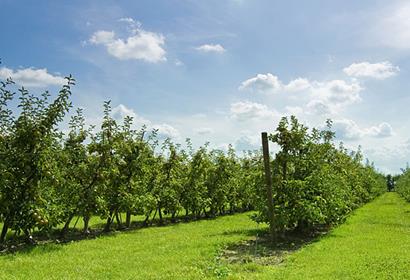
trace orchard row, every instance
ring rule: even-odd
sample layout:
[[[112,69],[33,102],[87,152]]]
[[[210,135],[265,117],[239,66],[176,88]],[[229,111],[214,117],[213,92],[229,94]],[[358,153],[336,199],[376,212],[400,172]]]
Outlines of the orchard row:
[[[327,226],[339,223],[355,208],[379,195],[385,188],[384,177],[376,172],[370,164],[364,164],[360,152],[350,153],[341,145],[336,148],[330,120],[325,130],[309,129],[294,117],[282,119],[277,129],[269,138],[281,148],[271,163],[273,170],[273,213],[268,213],[262,156],[259,151],[247,152],[240,156],[232,147],[225,151],[210,149],[207,144],[195,150],[187,139],[185,148],[169,139],[160,140],[155,130],[149,131],[144,127],[135,130],[132,117],[126,117],[120,123],[112,117],[110,102],[104,102],[104,114],[101,127],[97,129],[86,126],[82,110],[78,109],[69,122],[69,132],[65,135],[57,128],[71,107],[70,97],[74,79],[67,77],[68,82],[62,88],[56,98],[52,100],[47,92],[38,97],[29,93],[23,87],[15,94],[13,82],[9,79],[0,85],[0,220],[3,224],[0,242],[4,242],[9,231],[29,237],[34,230],[49,231],[59,227],[65,234],[75,216],[84,219],[84,233],[89,233],[89,220],[93,215],[106,219],[105,230],[110,231],[114,223],[119,227],[129,227],[132,215],[144,215],[146,223],[155,218],[162,224],[165,216],[174,221],[179,217],[213,217],[223,213],[257,209],[259,214],[254,217],[257,221],[273,223],[276,232],[295,230],[313,230],[319,226]],[[18,111],[14,108],[17,94]],[[126,216],[125,221],[121,219],[123,212]]]

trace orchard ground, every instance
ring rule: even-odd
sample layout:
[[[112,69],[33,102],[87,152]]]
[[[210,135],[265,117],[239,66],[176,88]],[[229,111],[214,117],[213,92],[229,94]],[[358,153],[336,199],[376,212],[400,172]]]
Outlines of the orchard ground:
[[[344,223],[324,236],[302,244],[300,239],[281,247],[276,245],[269,247],[260,239],[255,239],[255,235],[260,235],[266,230],[266,226],[258,225],[249,219],[250,213],[245,213],[188,223],[183,223],[162,227],[152,227],[102,236],[91,240],[85,240],[63,244],[48,244],[36,246],[15,253],[0,255],[0,279],[213,279],[218,278],[229,279],[407,279],[410,274],[410,204],[406,202],[395,193],[387,193],[357,210]]]

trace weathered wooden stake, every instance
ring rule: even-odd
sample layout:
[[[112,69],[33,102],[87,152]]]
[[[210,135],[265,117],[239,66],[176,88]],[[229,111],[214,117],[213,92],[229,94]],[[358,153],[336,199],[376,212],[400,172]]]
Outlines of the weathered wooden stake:
[[[273,237],[274,234],[273,211],[274,211],[273,204],[272,178],[272,175],[270,166],[270,162],[269,149],[267,132],[262,132],[261,137],[262,135],[262,141],[263,153],[264,163],[265,175],[266,187],[267,201],[269,220],[270,231]]]

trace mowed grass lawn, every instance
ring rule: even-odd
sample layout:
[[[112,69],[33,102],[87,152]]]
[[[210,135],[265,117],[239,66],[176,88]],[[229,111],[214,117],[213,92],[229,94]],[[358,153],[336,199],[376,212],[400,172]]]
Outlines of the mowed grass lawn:
[[[221,217],[213,220],[205,220],[159,227],[146,228],[104,236],[91,240],[84,240],[67,244],[51,244],[34,247],[32,250],[9,255],[0,256],[0,279],[202,279],[224,274],[224,267],[218,263],[216,256],[223,244],[234,243],[247,238],[252,231],[258,228],[257,224],[251,221],[247,213]]]
[[[31,250],[0,256],[0,279],[200,279],[215,278],[238,279],[410,279],[410,205],[394,193],[387,193],[354,212],[345,223],[332,231],[326,236],[317,241],[305,246],[300,250],[287,256],[284,262],[278,265],[262,265],[255,263],[230,263],[218,257],[224,247],[253,237],[256,230],[266,229],[265,225],[260,227],[250,220],[247,213],[188,223],[184,223],[163,227],[154,227],[104,236],[97,239],[80,241],[62,245],[52,244],[37,246]]]
[[[410,205],[395,193],[386,193],[374,201],[355,211],[344,224],[333,230],[328,235],[290,255],[281,266],[265,267],[258,266],[254,269],[259,273],[253,275],[243,270],[244,266],[235,265],[231,267],[233,279],[249,278],[268,279],[410,279]]]

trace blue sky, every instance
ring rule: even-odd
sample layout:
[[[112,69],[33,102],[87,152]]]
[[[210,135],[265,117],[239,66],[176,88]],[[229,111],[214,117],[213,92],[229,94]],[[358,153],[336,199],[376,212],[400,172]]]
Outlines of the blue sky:
[[[360,144],[365,155],[383,171],[397,173],[410,157],[409,95],[410,5],[407,1],[324,1],[220,0],[198,1],[190,0],[132,1],[23,1],[0,0],[1,8],[0,78],[12,76],[17,83],[39,93],[45,89],[57,90],[64,75],[73,74],[77,81],[73,94],[73,105],[84,107],[89,123],[99,124],[103,100],[112,100],[114,116],[118,118],[127,114],[133,115],[138,126],[143,123],[180,142],[189,136],[197,146],[209,140],[214,147],[223,148],[230,142],[239,149],[258,148],[261,130],[273,131],[281,116],[294,114],[309,126],[322,126],[327,118],[333,119],[338,139],[343,141],[348,148],[356,149]]]

